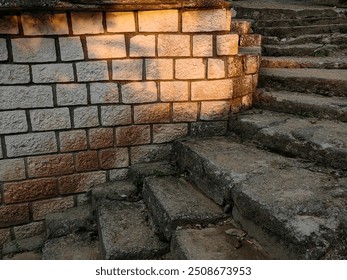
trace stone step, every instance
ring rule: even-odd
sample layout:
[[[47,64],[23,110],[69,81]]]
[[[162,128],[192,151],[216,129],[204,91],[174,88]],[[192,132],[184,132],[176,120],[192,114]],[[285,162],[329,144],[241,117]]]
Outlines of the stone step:
[[[261,28],[254,28],[254,32],[260,34],[264,36],[274,36],[280,38],[286,38],[297,37],[302,35],[313,34],[336,33],[347,33],[347,23],[343,24],[320,25],[312,25],[308,27],[306,26],[281,27],[279,26],[275,27]]]
[[[267,111],[260,111],[254,110],[241,115],[231,123],[231,130],[243,139],[247,140],[251,140],[261,147],[284,154],[299,157],[328,166],[344,170],[347,170],[347,127],[345,123],[314,118],[301,118],[291,115]]]
[[[347,57],[283,57],[276,57],[262,56],[261,67],[266,68],[313,68],[334,69],[347,69]]]
[[[280,27],[302,26],[321,25],[340,24],[345,23],[347,19],[346,17],[341,15],[342,16],[332,17],[321,17],[321,16],[310,18],[298,18],[290,19],[268,20],[262,20],[254,21],[252,22],[252,26],[259,28],[264,27],[275,27],[282,26]]]
[[[254,99],[254,107],[279,112],[294,114],[306,117],[311,117],[328,119],[333,120],[338,120],[342,122],[347,122],[347,99],[344,97],[327,97],[310,94],[306,94],[283,91],[271,91],[259,90]]]
[[[102,200],[99,204],[97,212],[99,227],[99,236],[102,252],[103,259],[111,260],[138,259],[151,259],[160,257],[169,251],[169,246],[167,243],[161,242],[148,225],[147,220],[147,213],[143,202],[130,202],[120,201]]]
[[[208,228],[202,228],[198,229],[194,228],[182,229],[176,231],[172,237],[171,246],[171,250],[176,260],[259,260],[270,259],[270,256],[261,248],[255,244],[254,240],[249,239],[244,231],[237,229],[232,225],[224,225]]]
[[[17,259],[24,259],[23,253],[33,253],[40,254],[41,250],[46,239],[45,235],[36,235],[38,236],[33,236],[28,238],[20,239],[13,240],[5,243],[2,248],[2,255],[4,255],[4,259],[8,258],[9,259],[13,256],[17,256]]]
[[[307,43],[309,44],[291,45],[270,45],[264,44],[262,50],[262,54],[265,56],[304,56],[302,57],[309,56],[320,57],[336,55],[341,53],[345,51],[347,54],[347,47],[345,44],[344,46],[327,44],[317,44]]]
[[[176,142],[175,146],[181,169],[187,171],[191,178],[197,185],[215,189],[232,207],[233,216],[237,219],[248,232],[250,236],[255,237],[264,248],[273,258],[287,259],[292,258],[297,259],[346,258],[346,243],[345,234],[347,225],[346,214],[347,197],[345,188],[346,178],[339,178],[323,172],[315,172],[308,169],[310,165],[256,148],[250,145],[236,143],[233,139],[225,137],[205,139],[192,139],[184,141]]]
[[[174,176],[162,177],[153,177],[155,176],[146,178],[144,182],[143,193],[144,200],[146,204],[151,222],[156,232],[163,236],[166,240],[170,240],[173,233],[178,226],[183,226],[189,224],[206,224],[219,222],[227,217],[219,206],[212,201],[183,178],[173,177]]]
[[[265,68],[261,68],[259,78],[259,86],[276,90],[285,90],[297,92],[314,93],[329,96],[347,96],[347,70],[343,69],[320,69],[314,68],[306,69]]]
[[[42,259],[45,260],[101,260],[101,255],[98,241],[95,235],[91,235],[87,233],[83,233],[79,234],[74,233],[65,236],[47,240],[42,250]]]
[[[280,38],[273,36],[263,36],[263,43],[269,45],[288,45],[309,44],[309,43],[316,44],[325,44],[340,45],[345,46],[346,44],[347,38],[347,34],[341,33],[330,33],[326,34],[307,34],[295,37],[281,38]]]
[[[238,55],[239,54],[254,54],[258,55],[259,53],[259,56],[262,52],[262,47],[258,46],[253,46],[255,47],[239,47]]]

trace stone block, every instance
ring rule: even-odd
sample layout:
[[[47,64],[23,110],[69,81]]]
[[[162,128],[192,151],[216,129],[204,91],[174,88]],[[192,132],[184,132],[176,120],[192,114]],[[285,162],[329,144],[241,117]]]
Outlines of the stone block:
[[[189,94],[188,89],[189,91],[189,84],[188,82],[180,81],[163,81],[165,82],[160,82],[160,100],[163,101],[167,102],[174,101],[188,101]]]
[[[253,83],[253,79],[252,75],[247,75],[239,78],[235,78],[233,84],[234,82],[234,86],[233,90],[234,94],[233,95],[234,98],[250,94],[251,92],[252,94],[254,90]]]
[[[48,86],[11,86],[1,87],[0,85],[0,110],[6,110],[22,108],[52,107],[53,107],[53,96],[52,87]]]
[[[173,121],[176,122],[195,122],[197,119],[198,107],[198,103],[194,102],[184,102],[180,103],[174,103],[173,106]]]
[[[106,61],[90,61],[86,62],[80,62],[76,63],[77,75],[77,80],[80,82],[104,81],[109,80],[108,66]]]
[[[210,81],[202,81],[192,82],[191,97],[192,100],[210,100],[227,99],[231,99],[233,96],[233,81],[231,80],[212,80]]]
[[[133,57],[154,57],[156,52],[156,40],[155,35],[135,35],[134,37],[130,38],[130,56]]]
[[[219,56],[226,55],[237,55],[238,53],[238,49],[239,35],[237,34],[229,34],[225,35],[217,35],[216,45],[217,55],[221,55]]]
[[[7,44],[6,39],[2,38],[0,38],[0,61],[6,61],[8,59],[8,55]]]
[[[133,126],[127,126],[117,127],[116,130],[116,145],[119,146],[127,146],[145,144],[149,144],[151,141],[151,130],[149,125],[137,125]]]
[[[106,20],[107,32],[121,33],[134,32],[136,31],[135,18],[134,12],[107,12],[106,15]]]
[[[61,60],[64,61],[72,61],[83,60],[84,58],[84,54],[80,37],[60,37],[59,40],[60,52]]]
[[[32,178],[39,177],[51,176],[55,176],[67,174],[70,174],[74,172],[74,163],[72,154],[59,154],[57,155],[47,155],[43,156],[29,157],[27,160],[28,175]]]
[[[24,35],[28,36],[29,35],[62,35],[69,34],[68,24],[67,20],[66,13],[56,14],[45,13],[35,14],[24,13],[21,16]]]
[[[24,160],[23,158],[20,158],[16,159],[4,159],[0,160],[0,181],[2,182],[18,180],[25,179],[26,176],[25,171],[25,165]]]
[[[212,59],[208,59],[208,79],[221,79],[226,77],[226,73],[225,62],[223,59],[214,59],[210,58]]]
[[[4,187],[4,203],[12,203],[25,202],[39,199],[48,198],[52,197],[57,195],[57,179],[36,179],[38,180],[33,180],[11,183],[5,183],[3,189]]]
[[[93,151],[88,150],[90,151],[85,151],[77,153],[75,156],[76,167],[76,171],[80,172],[83,171],[93,171],[98,169],[98,156],[97,151],[93,150]]]
[[[233,56],[227,58],[227,73],[228,77],[238,77],[243,75],[243,57],[241,56]]]
[[[59,133],[59,137],[60,141],[59,140],[60,146],[60,151],[63,152],[67,152],[83,150],[87,149],[87,142],[86,131],[84,130],[74,130],[72,131],[63,131]]]
[[[242,47],[253,47],[258,46],[256,47],[261,47],[262,43],[262,36],[259,34],[244,34],[240,35],[240,40],[239,45]]]
[[[139,32],[178,32],[178,21],[179,17],[178,10],[158,10],[156,11],[140,11],[138,15],[139,21]]]
[[[119,95],[118,84],[116,83],[91,83],[90,86],[91,103],[94,104],[119,103]]]
[[[0,229],[0,247],[2,247],[5,243],[10,242],[11,238],[11,233],[10,228],[5,228],[7,229]]]
[[[142,72],[143,60],[141,59],[127,59],[123,60],[113,60],[112,63],[112,79],[115,80],[131,80],[135,81],[138,80],[142,80]]]
[[[57,98],[57,102],[58,106],[80,105],[87,105],[87,88],[85,84],[58,84],[56,87]]]
[[[59,180],[59,190],[61,194],[65,194],[82,193],[90,191],[92,187],[106,182],[106,172],[104,171],[95,171],[97,172],[93,172],[74,174],[60,177]]]
[[[25,111],[19,110],[15,111],[4,111],[0,112],[0,128],[1,134],[9,134],[28,131],[28,126]]]
[[[155,104],[139,105],[134,107],[134,120],[135,124],[139,124],[160,123],[168,123],[170,120],[170,104],[168,103],[159,103]]]
[[[188,125],[184,123],[180,124],[157,124],[153,125],[153,143],[163,143],[170,142],[178,138],[185,137],[188,133]]]
[[[129,157],[128,148],[115,148],[111,149],[107,149],[99,151],[100,164],[101,168],[106,169],[122,168],[130,166],[129,165]]]
[[[51,83],[68,82],[72,82],[74,81],[74,77],[73,68],[72,64],[40,64],[38,65],[34,65],[32,66],[33,78],[33,82],[36,83]]]
[[[97,34],[104,33],[104,30],[102,20],[102,13],[97,12],[93,13],[85,12],[81,13],[73,12],[71,15],[72,26],[73,34]]]
[[[13,230],[14,234],[16,239],[24,239],[43,234],[45,231],[45,226],[44,222],[35,222],[28,224],[14,227]]]
[[[112,147],[114,142],[114,135],[113,128],[93,128],[89,130],[89,147],[92,149],[96,149]]]
[[[251,32],[251,23],[250,21],[242,20],[232,20],[231,25],[231,31],[232,33],[241,34],[247,34]]]
[[[194,35],[193,38],[193,56],[196,57],[212,57],[213,55],[213,39],[212,35]]]
[[[231,101],[231,112],[233,113],[237,113],[241,111],[239,110],[250,109],[252,106],[252,94],[248,94],[234,99]]]
[[[52,109],[38,109],[30,111],[30,118],[32,126],[33,131],[40,131],[55,130],[71,128],[71,124],[70,113],[68,108],[56,108]]]
[[[42,154],[49,153],[53,153],[57,152],[57,145],[55,136],[55,132],[42,132],[40,133],[33,133],[13,135],[9,136],[5,136],[5,140],[7,152],[8,157],[14,157],[30,155]]]
[[[93,59],[121,58],[127,57],[126,56],[125,40],[124,35],[105,35],[101,36],[89,36],[86,38],[88,53],[88,58]]]
[[[41,236],[36,236],[24,239],[18,240],[14,240],[4,245],[2,249],[3,253],[8,259],[12,259],[11,256],[14,259],[23,260],[28,259],[38,259],[38,253],[35,254],[35,251],[39,251],[42,247],[45,240],[45,236],[43,235],[39,235]]]
[[[130,83],[123,85],[122,86],[122,99],[123,103],[130,104],[138,103],[155,102],[157,101],[158,97],[157,91],[157,87],[155,82],[133,82],[135,83]]]
[[[172,150],[172,145],[170,144],[158,144],[154,145],[144,145],[131,147],[130,150],[131,164],[143,163],[150,162],[154,162],[163,160],[167,160],[171,156]]]
[[[0,34],[11,34],[15,35],[19,34],[19,30],[18,23],[17,15],[1,15],[0,18]]]
[[[38,201],[34,201],[32,204],[32,213],[34,221],[36,221],[43,220],[46,216],[47,214],[62,211],[73,207],[74,203],[73,196],[68,196],[66,197],[58,198],[43,200]]]
[[[129,105],[115,105],[113,106],[102,106],[101,109],[101,121],[103,126],[111,126],[124,125],[128,125],[132,123],[131,106]]]
[[[74,111],[74,125],[76,128],[89,127],[95,127],[99,125],[98,109],[97,106],[89,106],[87,107],[83,107],[75,108]]]
[[[163,57],[181,57],[190,56],[191,49],[190,40],[191,40],[189,35],[166,34],[165,34],[159,34],[158,37],[158,56]]]
[[[182,17],[182,32],[202,32],[225,31],[230,31],[231,25],[231,11],[223,9],[212,9],[214,10],[209,10],[187,11],[183,12]]]
[[[246,55],[244,58],[244,70],[246,75],[249,74],[253,74],[258,73],[260,65],[260,56],[258,55]]]
[[[193,79],[204,79],[206,74],[206,66],[203,60],[204,59],[196,58],[188,58],[186,59],[178,59],[176,60],[175,71],[175,78],[184,80]]]
[[[27,65],[12,65],[0,64],[0,84],[25,84],[30,82],[30,77],[29,66]],[[0,55],[1,57],[1,52]]]
[[[210,101],[201,103],[200,120],[209,121],[227,120],[229,115],[230,109],[230,105],[231,105],[230,101]]]
[[[146,79],[149,80],[160,80],[173,79],[173,67],[174,69],[173,63],[173,59],[147,59],[145,60],[146,68]]]
[[[17,38],[11,40],[12,46],[13,58],[14,62],[19,62],[30,63],[41,62],[45,63],[49,62],[53,62],[57,60],[55,45],[55,40],[50,38]]]
[[[29,205],[27,203],[23,204],[7,205],[0,206],[0,228],[5,227],[22,224],[27,223],[30,221],[29,209]]]

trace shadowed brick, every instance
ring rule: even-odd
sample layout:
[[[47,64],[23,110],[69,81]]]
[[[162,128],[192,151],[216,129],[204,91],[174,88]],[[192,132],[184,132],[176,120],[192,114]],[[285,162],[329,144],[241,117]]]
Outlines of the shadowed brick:
[[[152,104],[135,106],[134,109],[134,120],[136,124],[158,123],[165,123],[170,121],[170,107],[168,103],[160,103],[158,104]]]
[[[74,131],[66,131],[60,132],[59,137],[60,135],[60,148],[61,152],[66,152],[83,150],[87,149],[87,143],[86,132],[83,130],[76,130]]]
[[[56,61],[56,56],[55,43],[54,39],[48,38],[18,38],[11,40],[13,53],[13,58],[15,62],[24,62],[28,63],[33,62],[46,62],[44,63]]]
[[[132,120],[131,115],[131,106],[129,105],[116,105],[112,106],[102,106],[101,109],[101,119],[102,125],[107,126],[124,125],[131,124]]]
[[[90,189],[94,186],[99,185],[106,182],[106,172],[104,171],[98,171],[96,172],[84,173],[76,174],[65,176],[59,178],[59,187],[60,193],[64,194],[68,194],[79,193],[90,191]]]
[[[0,229],[0,247],[4,246],[3,245],[11,240],[11,235],[10,228],[5,228],[7,229]]]
[[[75,158],[76,160],[76,171],[90,171],[97,170],[98,168],[98,156],[97,151],[84,151],[76,154]]]
[[[228,34],[226,35],[218,35],[217,38],[216,47],[217,51],[217,55],[237,55],[238,53],[238,44],[239,38],[238,34]]]
[[[197,120],[198,104],[194,102],[185,102],[183,103],[174,103],[173,106],[173,121],[176,122],[194,122]]]
[[[253,92],[254,89],[253,84],[253,79],[252,75],[247,75],[242,77],[234,79],[233,82],[234,86],[233,90],[234,92],[233,97],[237,97],[247,95]]]
[[[112,147],[113,145],[113,128],[94,128],[89,130],[89,144],[91,149],[96,149]]]
[[[260,65],[260,57],[257,55],[246,55],[244,58],[244,68],[245,74],[253,74],[258,73],[258,72]]]
[[[107,32],[114,32],[116,33],[121,32],[135,32],[136,30],[135,23],[135,19],[134,12],[110,12],[106,13],[106,18]]]
[[[123,60],[113,60],[112,63],[113,80],[142,80],[142,68],[143,60],[141,59],[127,59]]]
[[[68,29],[67,18],[65,13],[61,14],[55,14],[44,13],[40,14],[24,14],[21,16],[24,33],[24,35],[61,35],[69,33]]]
[[[61,37],[60,39],[59,37],[60,53],[62,61],[71,61],[82,60],[84,59],[84,55],[82,45],[80,38],[81,37]]]
[[[25,168],[24,159],[3,159],[5,160],[0,160],[0,181],[5,182],[3,181],[7,181],[20,180],[25,178]]]
[[[227,120],[229,115],[230,107],[230,102],[228,101],[211,101],[207,102],[202,102],[201,105],[200,119],[203,120],[209,121],[218,120]]]
[[[44,222],[33,222],[31,223],[26,225],[18,226],[14,227],[13,229],[15,236],[16,239],[23,239],[39,235],[43,234],[45,231],[45,226]]]
[[[80,62],[76,63],[77,73],[77,78],[79,82],[105,81],[110,79],[109,78],[107,62],[105,61],[89,61],[87,62]]]
[[[235,77],[242,76],[243,74],[243,63],[242,56],[232,56],[227,59],[227,65],[228,77]]]
[[[128,146],[133,145],[146,144],[150,143],[151,140],[150,127],[149,125],[145,125],[143,126],[139,125],[137,126],[133,126],[117,127],[116,130],[116,145],[119,146]]]
[[[4,184],[4,202],[7,203],[25,202],[28,201],[52,197],[57,195],[57,179],[40,179],[36,180],[23,181],[16,183],[8,183]]]
[[[4,61],[8,59],[8,52],[6,43],[6,39],[0,38],[0,61]]]
[[[3,227],[7,227],[13,225],[17,225],[27,223],[30,221],[29,210],[29,205],[27,204],[18,204],[16,205],[8,205],[0,206],[0,228]]]
[[[51,176],[69,174],[74,171],[74,167],[73,158],[72,154],[60,154],[56,155],[43,156],[33,157],[28,157],[28,169],[29,177],[38,177]]]
[[[110,169],[117,168],[128,167],[129,163],[129,158],[128,149],[126,148],[113,148],[115,149],[110,149],[102,150],[99,152],[100,164],[103,169]]]
[[[19,32],[18,22],[17,17],[16,15],[12,15],[10,16],[1,16],[0,19],[0,34],[18,34]]]
[[[51,213],[65,210],[74,206],[74,201],[72,196],[68,196],[70,197],[56,198],[52,199],[33,202],[32,206],[32,210],[33,218],[35,221],[42,220],[46,217],[47,214]]]
[[[130,148],[131,158],[131,163],[134,164],[139,163],[152,162],[164,160],[170,157],[172,150],[172,145],[170,144],[158,144],[156,145],[135,146]]]

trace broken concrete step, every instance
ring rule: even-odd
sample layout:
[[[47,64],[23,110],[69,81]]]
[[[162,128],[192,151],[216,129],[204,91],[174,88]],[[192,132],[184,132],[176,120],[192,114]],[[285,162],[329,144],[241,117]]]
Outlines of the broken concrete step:
[[[291,115],[267,111],[249,111],[247,114],[241,115],[231,123],[231,130],[243,139],[247,139],[253,141],[262,147],[285,154],[296,156],[312,161],[315,161],[325,165],[340,169],[347,170],[347,128],[346,124],[338,121],[320,120],[316,118],[301,118]]]
[[[303,69],[261,68],[259,78],[259,86],[276,90],[287,90],[297,92],[302,92],[320,94],[330,96],[347,96],[347,70],[343,69],[316,69],[318,68]]]
[[[333,53],[341,50],[346,49],[347,51],[347,46],[342,46],[327,44],[316,44],[308,43],[310,44],[290,45],[269,45],[263,44],[262,54],[265,56],[328,56]]]
[[[263,42],[264,44],[273,45],[287,45],[310,44],[325,44],[340,45],[344,46],[346,43],[347,38],[347,34],[339,33],[329,33],[325,34],[307,34],[292,38],[280,38],[272,36],[263,36]]]
[[[287,113],[309,117],[321,118],[333,120],[338,120],[343,122],[347,122],[347,99],[344,97],[327,97],[310,94],[306,94],[283,91],[259,91],[256,98],[254,100],[254,107],[279,112]]]
[[[65,236],[48,240],[45,244],[42,251],[42,259],[47,260],[100,260],[101,256],[98,239],[97,241],[94,236],[86,233],[81,234],[77,234],[73,233]]]
[[[144,182],[143,195],[149,214],[150,219],[154,226],[155,230],[167,240],[170,240],[171,236],[178,226],[183,226],[189,224],[206,224],[219,222],[227,217],[219,206],[194,187],[184,179],[175,177],[168,176],[168,177],[147,177]]]
[[[171,251],[175,258],[179,260],[259,260],[270,259],[269,255],[252,241],[245,237],[246,233],[240,230],[242,236],[229,235],[225,232],[234,228],[226,225],[209,228],[195,229],[180,229],[176,231],[172,238],[171,245]]]
[[[87,205],[71,208],[65,211],[48,214],[45,219],[47,238],[55,238],[67,235],[72,233],[79,232],[97,232],[97,226],[95,221],[95,217],[92,210],[91,206]]]
[[[302,26],[282,27],[278,26],[276,27],[258,28],[254,28],[254,32],[262,34],[264,36],[275,36],[279,38],[285,38],[296,37],[302,35],[313,34],[336,33],[336,32],[343,33],[347,33],[347,24],[345,23],[343,24],[338,24],[318,25]]]
[[[262,56],[261,67],[266,68],[312,68],[335,69],[347,69],[347,57],[283,57],[285,56],[278,57],[274,57]]]
[[[145,205],[141,202],[135,202],[113,201],[105,200],[100,203],[98,210],[99,234],[103,258],[108,260],[141,259],[150,259],[157,258],[165,254],[169,251],[169,246],[167,243],[161,242],[148,225],[147,221]]]
[[[345,219],[347,212],[346,206],[347,200],[346,185],[346,178],[337,178],[323,171],[319,173],[308,170],[307,164],[259,149],[249,145],[236,143],[233,139],[224,137],[205,139],[194,139],[177,142],[175,146],[179,160],[182,169],[187,171],[193,181],[198,185],[202,183],[220,193],[233,207],[233,217],[238,219],[244,229],[261,244],[264,249],[274,258],[287,259],[292,258],[297,259],[346,258],[346,242],[345,235],[347,224]]]

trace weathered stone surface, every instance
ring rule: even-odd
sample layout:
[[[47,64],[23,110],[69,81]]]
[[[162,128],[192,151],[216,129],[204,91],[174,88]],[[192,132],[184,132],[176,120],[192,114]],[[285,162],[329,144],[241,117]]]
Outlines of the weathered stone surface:
[[[189,35],[167,34],[159,34],[158,37],[158,56],[163,57],[171,57],[190,56],[190,37]]]
[[[132,123],[131,112],[131,106],[129,105],[116,105],[112,106],[102,106],[101,109],[101,121],[103,126],[128,125]]]
[[[0,67],[0,84],[26,84],[30,82],[30,78],[29,67],[28,65],[11,65],[1,64]],[[0,56],[4,54],[1,54],[1,48],[0,50]],[[7,55],[6,58],[7,60]]]
[[[91,149],[95,149],[106,148],[113,146],[113,129],[111,128],[94,128],[89,130],[89,144]]]
[[[75,165],[76,171],[80,172],[87,171],[91,171],[98,170],[99,166],[98,161],[98,155],[97,151],[91,150],[87,150],[89,151],[84,151],[80,152],[75,155]]]
[[[59,181],[59,189],[60,193],[65,194],[81,193],[90,191],[92,187],[106,182],[106,172],[104,171],[94,171],[96,172],[81,173],[64,176],[62,176],[58,179]],[[64,210],[66,209],[61,209]]]
[[[196,102],[184,102],[182,103],[174,103],[173,106],[173,121],[176,122],[195,122],[197,119],[198,103]]]
[[[208,79],[222,79],[226,77],[225,62],[223,59],[216,59],[210,58],[212,59],[208,59]]]
[[[346,199],[345,195],[335,196],[336,192],[343,189],[343,185],[329,174],[322,172],[316,173],[305,168],[305,164],[248,146],[236,143],[226,138],[217,138],[201,141],[192,140],[180,143],[179,155],[181,167],[190,171],[191,178],[196,184],[217,201],[232,199],[234,210],[239,212],[241,217],[252,221],[265,230],[271,235],[281,239],[286,255],[278,255],[278,252],[271,252],[273,245],[263,240],[263,246],[277,257],[282,258],[307,258],[311,259],[324,258],[332,248],[336,247],[340,254],[345,254],[341,250],[345,243],[343,232],[345,228],[339,217],[344,216]],[[212,184],[216,188],[210,188]]]
[[[233,80],[229,80],[225,79],[227,80],[204,81],[202,81],[192,82],[191,89],[191,95],[192,100],[196,101],[199,100],[209,100],[228,99],[232,98],[233,94]]]
[[[52,14],[48,13],[42,14],[31,14],[25,13],[21,16],[24,34],[25,35],[62,35],[69,34],[67,18],[65,13],[59,14]]]
[[[170,104],[168,103],[158,103],[156,104],[151,104],[141,105],[135,106],[134,111],[134,120],[135,124],[140,124],[161,123],[168,123],[170,120]]]
[[[12,44],[13,58],[15,62],[23,62],[27,63],[34,62],[46,62],[44,63],[56,61],[56,55],[55,44],[54,39],[48,38],[18,38],[16,39],[12,39],[11,42]]]
[[[92,188],[92,194],[93,198],[97,204],[98,203],[101,202],[106,199],[108,200],[127,201],[138,201],[139,199],[139,190],[132,182],[128,181],[115,181],[117,182],[108,183],[97,186]]]
[[[118,84],[114,83],[93,83],[89,85],[91,86],[90,87],[91,103],[94,104],[98,104],[98,103],[102,104],[107,103],[118,103],[119,101],[119,95]]]
[[[116,130],[116,145],[119,146],[128,146],[144,144],[149,144],[151,141],[151,130],[149,125],[137,125],[133,126],[127,126],[117,127]]]
[[[147,59],[145,60],[146,66],[146,79],[149,80],[169,80],[173,79],[174,74],[173,71],[173,66],[174,64],[173,59]]]
[[[15,236],[16,239],[23,239],[27,238],[44,234],[45,230],[45,226],[44,222],[35,222],[28,224],[14,227],[13,229]]]
[[[34,110],[30,111],[30,117],[33,131],[42,131],[53,130],[66,129],[71,128],[70,112],[68,108],[57,108],[53,109],[42,109]]]
[[[107,32],[134,32],[136,31],[135,18],[134,12],[107,12],[106,14],[106,18]]]
[[[71,15],[72,25],[72,29],[74,34],[99,34],[104,32],[104,30],[102,22],[102,14],[100,13],[96,13],[90,12],[92,13],[72,13]]]
[[[206,66],[203,60],[204,59],[196,58],[189,58],[185,59],[178,59],[176,60],[175,69],[175,78],[184,80],[191,79],[204,79],[205,77],[206,70]]]
[[[155,35],[136,35],[130,39],[130,56],[133,57],[155,57],[156,41]]]
[[[18,34],[19,32],[18,24],[18,20],[17,16],[13,15],[8,15],[10,16],[5,15],[1,15],[0,18],[0,33],[3,34]]]
[[[155,228],[155,231],[170,241],[172,235],[177,227],[189,224],[199,224],[214,223],[219,221],[226,217],[223,212],[219,207],[197,190],[190,184],[182,178],[168,177],[147,177],[144,181],[143,197],[148,209],[150,218]]]
[[[88,58],[93,59],[119,58],[123,58],[126,57],[125,40],[124,35],[105,35],[101,36],[87,36],[86,40],[87,42],[88,54]]]
[[[180,81],[162,81],[164,82],[160,82],[160,100],[169,102],[170,101],[188,101],[188,89],[189,85],[188,82]]]
[[[87,149],[87,141],[86,132],[83,130],[76,130],[72,131],[64,131],[60,132],[59,136],[60,142],[60,148],[61,152],[69,152],[74,151],[83,150]]]
[[[194,35],[193,38],[193,56],[196,57],[201,57],[199,56],[205,57],[209,57],[213,56],[213,37],[210,35]]]
[[[51,239],[46,242],[43,247],[42,252],[42,259],[47,260],[97,260],[101,259],[101,255],[99,247],[99,242],[89,235],[87,234],[71,234],[64,237]]]
[[[155,235],[146,222],[145,207],[141,202],[135,203],[130,203],[118,201],[107,202],[105,201],[98,207],[99,233],[104,259],[148,259],[158,257],[168,252],[168,244],[161,242]]]
[[[91,207],[88,205],[84,205],[86,206],[75,207],[62,212],[52,213],[47,215],[45,220],[46,226],[46,233],[48,238],[55,238],[68,235],[72,233],[82,232],[92,232],[97,230]]]
[[[99,153],[100,166],[104,169],[108,169],[121,168],[128,167],[129,163],[129,156],[128,149],[126,148],[113,148],[115,149],[111,149],[101,150]]]
[[[153,125],[153,143],[163,143],[170,142],[178,138],[182,138],[188,134],[188,125],[186,124],[160,124],[156,125]]]
[[[231,32],[241,35],[242,34],[249,34],[251,30],[251,22],[246,20],[233,19],[231,23]]]
[[[245,239],[244,239],[239,246],[239,241],[237,237],[228,236],[225,232],[226,229],[229,229],[233,226],[229,225],[230,226],[219,226],[211,228],[199,229],[184,229],[178,230],[174,233],[171,244],[171,250],[175,258],[175,259],[194,260],[260,260],[269,259],[268,255],[254,244]],[[240,249],[236,247],[241,246]]]
[[[109,170],[109,177],[111,182],[117,181],[124,180],[128,179],[129,176],[128,175],[129,171],[128,168],[121,168],[117,169]]]
[[[7,229],[0,229],[0,247],[4,246],[2,245],[10,241],[11,239],[11,233],[9,228]]]
[[[107,63],[106,61],[88,61],[86,62],[80,62],[76,63],[77,74],[77,78],[79,82],[87,82],[100,81],[104,81],[109,80],[108,68]]]
[[[136,82],[134,83],[129,83],[122,86],[122,101],[127,104],[138,103],[142,103],[153,102],[157,101],[157,87],[155,82]]]
[[[143,60],[141,59],[126,59],[124,60],[113,60],[112,63],[112,76],[113,80],[128,80],[133,81],[142,80],[142,68]]]
[[[79,105],[87,105],[87,88],[85,84],[58,84],[57,87],[57,100],[58,106]]]
[[[206,102],[202,102],[201,105],[200,120],[209,121],[227,120],[229,116],[230,108],[230,102],[228,101],[210,101]]]
[[[172,145],[170,144],[159,144],[155,145],[144,145],[131,147],[130,150],[131,164],[143,163],[153,162],[157,161],[166,160],[171,156],[172,150]]]
[[[326,120],[319,120],[310,118],[302,119],[295,117],[290,117],[284,114],[264,111],[260,119],[258,114],[252,115],[244,115],[232,125],[232,129],[244,138],[252,139],[261,145],[269,148],[305,158],[338,168],[347,169],[347,142],[346,138],[347,132],[347,128],[345,124]]]
[[[29,205],[26,203],[24,204],[6,205],[0,206],[0,227],[8,227],[13,225],[17,225],[27,223],[30,221],[29,210]]]
[[[8,53],[6,39],[2,38],[0,38],[0,61],[4,61],[8,59]]]
[[[27,119],[26,118],[25,111],[19,110],[15,111],[8,111],[0,112],[0,118],[1,122],[0,123],[0,128],[1,134],[9,134],[21,132],[26,132],[28,129]]]
[[[33,251],[37,250],[38,252],[42,247],[45,240],[45,236],[43,235],[38,235],[40,236],[36,236],[24,239],[11,241],[5,244],[4,245],[2,250],[4,255],[12,254],[22,252]]]
[[[60,49],[60,53],[62,61],[70,61],[83,60],[84,58],[84,54],[80,37],[60,37],[59,40]]]
[[[139,31],[142,32],[178,32],[178,22],[179,16],[177,10],[161,10],[157,11],[142,11],[138,13],[139,21]]]
[[[36,83],[49,83],[68,82],[72,82],[74,81],[74,77],[73,68],[72,64],[37,64],[39,65],[34,65],[32,66],[33,78],[33,82]]]
[[[225,35],[217,35],[216,50],[217,48],[217,55],[237,55],[238,53],[238,44],[239,38],[238,34],[229,34]]]
[[[90,106],[86,107],[81,107],[74,109],[74,124],[75,128],[90,127],[95,127],[99,125],[98,110],[97,106]]]
[[[207,122],[193,122],[191,125],[191,129],[190,134],[191,136],[206,137],[217,136],[226,135],[227,131],[227,122],[225,121],[211,121]]]

